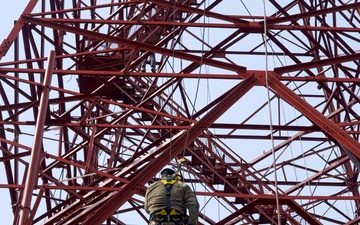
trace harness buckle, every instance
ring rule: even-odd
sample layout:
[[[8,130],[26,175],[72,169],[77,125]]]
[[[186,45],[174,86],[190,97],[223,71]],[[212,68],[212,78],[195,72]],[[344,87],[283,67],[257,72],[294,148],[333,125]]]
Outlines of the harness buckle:
[[[178,223],[184,220],[184,216],[179,212],[177,210],[173,209],[168,213],[165,209],[161,209],[151,214],[150,219],[152,221],[162,223],[167,222],[171,222]]]

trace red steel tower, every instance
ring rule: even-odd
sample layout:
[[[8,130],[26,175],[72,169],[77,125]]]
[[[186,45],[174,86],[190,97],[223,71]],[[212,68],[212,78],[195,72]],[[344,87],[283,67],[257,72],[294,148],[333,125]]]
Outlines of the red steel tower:
[[[144,195],[147,186],[158,178],[158,172],[169,163],[175,165],[180,158],[186,159],[181,171],[181,178],[194,188],[201,207],[199,224],[359,224],[360,114],[360,51],[360,4],[356,1],[272,1],[191,0],[31,0],[0,47],[0,127],[2,183],[1,189],[3,204],[11,209],[14,225],[41,224],[45,225],[146,224],[149,217],[143,209]],[[146,71],[141,70],[144,62]]]

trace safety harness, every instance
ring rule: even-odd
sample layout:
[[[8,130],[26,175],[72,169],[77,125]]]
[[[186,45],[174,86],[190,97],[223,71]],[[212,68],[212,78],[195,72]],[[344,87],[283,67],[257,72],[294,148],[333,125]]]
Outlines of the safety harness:
[[[178,181],[179,181],[178,174],[180,170],[182,162],[184,162],[184,159],[182,159],[178,161],[178,168],[176,172],[172,175],[167,177],[167,179],[162,179],[161,182],[165,185],[166,193],[166,208],[155,212],[151,215],[151,220],[157,222],[161,223],[162,222],[173,222],[180,225],[184,219],[185,218],[181,213],[176,210],[171,208],[171,202],[170,200],[171,190],[174,184]]]

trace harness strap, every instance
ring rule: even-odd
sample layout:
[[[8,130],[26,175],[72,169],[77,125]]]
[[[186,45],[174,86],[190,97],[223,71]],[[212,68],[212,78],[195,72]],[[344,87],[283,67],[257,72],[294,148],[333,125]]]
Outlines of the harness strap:
[[[170,220],[170,213],[171,209],[170,194],[171,190],[173,185],[172,184],[168,184],[165,186],[166,190],[166,211],[168,215],[167,214],[168,220],[169,222]]]
[[[172,222],[181,224],[181,223],[184,218],[184,216],[179,212],[171,207],[171,203],[170,199],[171,195],[171,190],[173,186],[178,180],[176,179],[172,179],[172,177],[167,178],[169,179],[164,179],[160,181],[165,185],[166,195],[166,208],[164,209],[159,210],[150,215],[150,219],[154,221],[161,222]]]
[[[165,209],[160,209],[162,210],[159,210],[150,215],[150,220],[153,221],[162,223],[169,222],[177,223],[182,224],[180,223],[184,220],[184,216],[181,213],[174,209],[171,210],[170,213],[167,213]]]

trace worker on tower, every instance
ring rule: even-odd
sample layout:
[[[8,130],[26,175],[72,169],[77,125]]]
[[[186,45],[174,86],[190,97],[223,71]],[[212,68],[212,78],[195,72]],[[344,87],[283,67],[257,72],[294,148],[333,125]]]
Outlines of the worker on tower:
[[[151,67],[151,72],[155,73],[154,72],[156,71],[155,66],[156,68],[156,62],[155,53],[151,53],[149,57],[149,63]],[[146,72],[146,65],[148,61],[147,57],[142,63],[141,68],[141,72]]]
[[[177,175],[180,167],[176,170],[171,166],[166,166],[161,171],[161,180],[155,182],[149,186],[146,192],[144,207],[145,211],[150,214],[150,221],[149,225],[197,225],[198,223],[199,205],[196,196],[189,186],[179,180]],[[187,209],[189,213],[188,218],[186,214]]]

